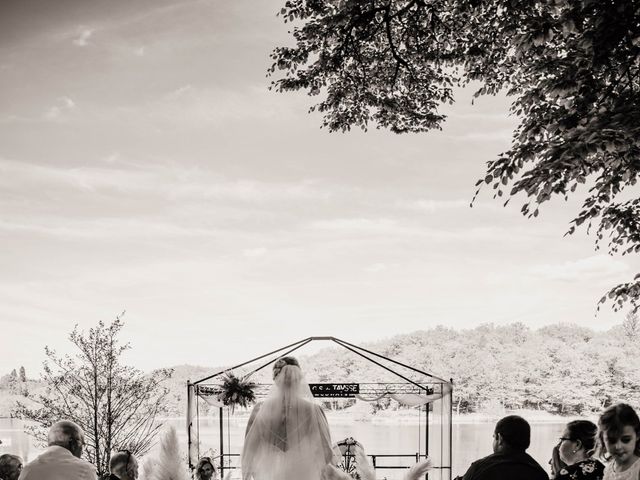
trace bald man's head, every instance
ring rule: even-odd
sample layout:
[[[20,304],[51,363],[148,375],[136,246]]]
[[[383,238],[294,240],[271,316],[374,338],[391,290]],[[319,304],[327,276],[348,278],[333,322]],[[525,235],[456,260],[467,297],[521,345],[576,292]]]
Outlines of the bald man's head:
[[[138,463],[135,457],[127,450],[122,450],[111,455],[109,466],[110,468],[110,472],[118,477],[122,480],[136,480],[138,476]]]
[[[71,421],[67,420],[62,420],[51,426],[48,435],[48,445],[51,446],[56,445],[67,449],[75,456],[80,458],[84,444],[84,435],[82,430],[78,425]]]

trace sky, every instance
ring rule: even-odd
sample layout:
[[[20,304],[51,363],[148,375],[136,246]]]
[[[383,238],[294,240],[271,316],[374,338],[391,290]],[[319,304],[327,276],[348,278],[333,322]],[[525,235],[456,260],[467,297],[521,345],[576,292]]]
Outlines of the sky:
[[[385,131],[331,133],[320,128],[321,116],[307,113],[314,100],[303,94],[279,94],[268,90],[269,54],[274,47],[291,43],[287,25],[277,15],[281,1],[219,0],[6,0],[0,3],[0,324],[2,328],[0,374],[24,364],[28,374],[40,370],[46,344],[60,352],[69,352],[68,335],[75,325],[84,330],[125,312],[122,339],[132,344],[125,361],[144,370],[180,364],[214,366],[239,362],[309,336],[335,336],[357,344],[441,325],[467,330],[483,323],[506,324],[519,321],[533,328],[566,321],[601,330],[622,322],[626,311],[615,313],[607,306],[596,316],[596,303],[612,285],[631,280],[640,266],[637,258],[613,257],[594,249],[594,235],[563,236],[579,206],[579,197],[545,204],[536,219],[522,217],[518,197],[505,207],[485,188],[471,209],[469,205],[486,164],[508,148],[516,119],[508,115],[509,98],[483,97],[471,105],[471,90],[458,90],[455,104],[442,109],[448,116],[443,131],[399,136]]]

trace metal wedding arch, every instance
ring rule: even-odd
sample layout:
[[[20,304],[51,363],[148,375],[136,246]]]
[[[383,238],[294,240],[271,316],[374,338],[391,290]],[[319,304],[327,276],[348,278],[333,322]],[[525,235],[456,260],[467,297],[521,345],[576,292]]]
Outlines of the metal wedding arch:
[[[218,401],[217,397],[220,392],[220,376],[243,369],[241,376],[253,375],[274,362],[279,357],[288,355],[314,341],[329,341],[362,358],[391,374],[399,380],[393,382],[348,383],[330,382],[310,383],[313,395],[326,400],[337,399],[347,399],[365,402],[376,402],[387,396],[405,407],[413,407],[418,417],[416,451],[383,453],[372,451],[364,446],[373,467],[377,470],[391,470],[406,469],[412,464],[428,456],[435,466],[428,474],[429,480],[451,480],[452,450],[452,397],[453,383],[411,366],[332,336],[316,336],[306,338],[193,382],[187,382],[187,430],[189,467],[193,469],[203,451],[215,451],[214,460],[222,479],[226,470],[239,468],[241,441],[232,442],[230,435],[231,418],[240,417]],[[217,420],[212,426],[210,418],[201,418],[200,405],[204,403],[210,407],[217,407]],[[271,384],[256,385],[255,393],[258,401],[265,397]],[[205,421],[216,433],[201,435],[201,421]],[[349,457],[345,454],[345,462],[349,466]]]

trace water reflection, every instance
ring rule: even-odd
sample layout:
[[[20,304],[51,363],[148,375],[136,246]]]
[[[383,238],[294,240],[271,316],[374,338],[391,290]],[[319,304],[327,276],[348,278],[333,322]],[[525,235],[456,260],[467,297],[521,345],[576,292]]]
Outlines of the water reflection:
[[[33,459],[38,453],[34,449],[32,439],[24,433],[24,426],[22,420],[7,418],[0,418],[0,448],[0,454],[11,453],[20,456],[25,462]]]

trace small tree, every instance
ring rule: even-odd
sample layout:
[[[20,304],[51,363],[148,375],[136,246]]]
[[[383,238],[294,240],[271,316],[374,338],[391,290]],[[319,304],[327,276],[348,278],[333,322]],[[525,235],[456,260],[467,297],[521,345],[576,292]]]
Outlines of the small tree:
[[[640,319],[636,313],[630,310],[626,316],[623,325],[623,329],[625,337],[631,342],[635,342],[640,336]]]
[[[126,448],[136,455],[143,454],[151,447],[154,437],[162,425],[156,420],[158,415],[166,410],[166,395],[169,391],[161,384],[174,373],[169,369],[156,370],[152,375],[145,375],[135,368],[120,364],[121,355],[130,348],[129,344],[119,345],[117,337],[124,324],[118,316],[111,324],[107,325],[101,321],[87,332],[79,331],[77,325],[68,337],[78,351],[75,356],[59,356],[55,351],[44,347],[48,359],[44,364],[43,382],[47,385],[45,394],[33,399],[37,405],[34,409],[18,401],[14,412],[16,416],[37,423],[32,427],[27,427],[27,432],[44,441],[47,428],[58,420],[67,419],[74,421],[84,430],[86,445],[84,451],[85,458],[96,466],[99,476],[107,471],[112,449]]]
[[[20,382],[24,382],[23,383],[27,381],[26,374],[26,372],[24,366],[21,366],[19,372],[19,376]]]
[[[18,378],[17,374],[16,369],[13,369],[9,375],[8,384],[9,391],[12,393],[16,393],[18,389]]]

